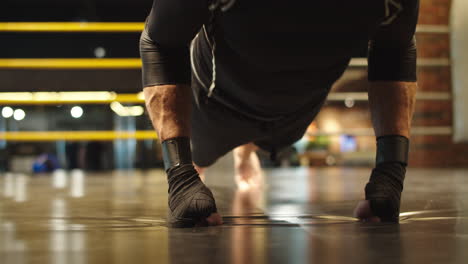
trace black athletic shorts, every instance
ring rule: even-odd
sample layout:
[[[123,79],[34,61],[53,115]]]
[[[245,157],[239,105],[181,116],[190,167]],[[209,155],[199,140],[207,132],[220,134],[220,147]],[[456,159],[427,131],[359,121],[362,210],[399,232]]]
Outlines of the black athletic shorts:
[[[324,93],[321,103],[307,106],[304,107],[295,113],[270,121],[259,120],[245,115],[233,109],[226,106],[212,98],[207,97],[207,92],[193,79],[192,84],[193,93],[192,110],[192,134],[191,138],[192,146],[192,155],[194,163],[199,166],[204,167],[210,166],[218,159],[236,147],[252,142],[262,149],[269,152],[274,156],[280,151],[302,138],[307,128],[319,112],[321,107],[325,101],[327,95]]]

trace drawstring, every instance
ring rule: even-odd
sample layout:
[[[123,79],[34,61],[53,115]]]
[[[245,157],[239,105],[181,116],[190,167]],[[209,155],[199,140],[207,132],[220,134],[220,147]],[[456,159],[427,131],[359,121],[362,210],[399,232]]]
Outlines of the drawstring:
[[[208,7],[211,14],[209,24],[211,27],[210,34],[212,38],[211,49],[212,47],[212,81],[210,86],[208,90],[207,97],[211,97],[216,87],[216,61],[215,57],[216,47],[215,30],[217,29],[217,25],[215,23],[216,18],[220,12],[226,12],[235,4],[236,0],[211,0]],[[211,39],[207,37],[206,27],[204,27],[205,34],[208,41]]]
[[[215,57],[216,43],[213,37],[214,42],[213,40],[212,55],[212,66],[213,64],[212,71],[212,82],[209,88],[209,90],[207,96],[210,97],[211,97],[216,85],[215,86],[216,80],[216,66]]]
[[[210,43],[212,55],[212,79],[211,84],[208,90],[207,97],[211,97],[216,87],[216,61],[215,56],[216,46],[215,31],[216,27],[215,23],[216,17],[219,11],[226,11],[222,9],[224,4],[225,0],[220,1],[218,0],[213,0],[209,6],[209,10],[211,11],[210,22],[209,20],[210,30],[210,34],[208,34],[207,33],[206,27],[202,28],[204,29],[205,36],[209,43]],[[212,36],[211,37],[210,39],[208,35]]]

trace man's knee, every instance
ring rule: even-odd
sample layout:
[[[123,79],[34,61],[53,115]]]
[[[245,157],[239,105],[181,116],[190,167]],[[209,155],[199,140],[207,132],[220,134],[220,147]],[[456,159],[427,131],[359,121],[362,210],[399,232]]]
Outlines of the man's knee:
[[[205,170],[206,172],[207,167],[203,167],[199,166],[198,165],[194,163],[194,166],[197,171],[200,175],[204,174]]]

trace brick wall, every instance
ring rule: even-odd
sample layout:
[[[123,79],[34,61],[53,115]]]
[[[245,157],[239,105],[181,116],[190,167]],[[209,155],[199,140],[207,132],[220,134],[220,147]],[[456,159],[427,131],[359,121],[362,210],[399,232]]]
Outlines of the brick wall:
[[[464,167],[468,166],[468,144],[457,144],[453,142],[452,135],[416,135],[412,137],[412,144],[410,158],[410,162],[412,166],[457,167]],[[449,100],[444,100],[418,101],[415,115],[413,123],[414,126],[434,126],[449,127],[453,128],[453,103],[450,98]],[[419,58],[433,59],[446,58],[450,58],[450,37],[449,33],[420,33],[417,35],[418,47],[418,54]],[[430,68],[419,68],[419,79],[420,91],[425,92],[447,92],[451,93],[452,89],[451,81],[450,66],[441,66]],[[421,0],[419,24],[424,25],[448,26],[450,18],[450,10],[451,0]]]
[[[428,25],[449,25],[450,9],[451,0],[420,0],[420,13],[419,24]]]
[[[418,31],[416,35],[417,40],[419,65],[418,67],[419,99],[417,100],[415,113],[413,121],[413,135],[411,139],[410,165],[414,167],[468,167],[468,143],[462,144],[454,143],[452,138],[453,118],[453,109],[450,59],[450,34],[448,30],[451,0],[420,0],[420,14]],[[337,82],[332,91],[337,93],[350,92],[362,93],[367,91],[367,70],[363,67],[350,67],[341,79]],[[371,128],[370,121],[366,121],[362,116],[368,115],[368,102],[361,102],[351,109],[346,109],[343,104],[330,103],[325,107],[341,108],[343,119],[347,116],[356,124]],[[346,116],[345,111],[355,112]],[[342,125],[348,129],[352,128]]]

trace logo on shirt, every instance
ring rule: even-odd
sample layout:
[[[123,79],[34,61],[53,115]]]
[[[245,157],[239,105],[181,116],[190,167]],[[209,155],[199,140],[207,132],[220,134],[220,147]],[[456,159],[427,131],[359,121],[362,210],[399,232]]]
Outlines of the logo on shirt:
[[[383,21],[382,25],[388,25],[392,23],[398,16],[403,10],[403,5],[401,4],[402,0],[385,0],[385,14],[384,23]]]

